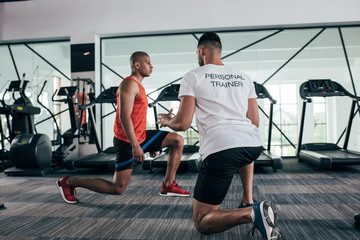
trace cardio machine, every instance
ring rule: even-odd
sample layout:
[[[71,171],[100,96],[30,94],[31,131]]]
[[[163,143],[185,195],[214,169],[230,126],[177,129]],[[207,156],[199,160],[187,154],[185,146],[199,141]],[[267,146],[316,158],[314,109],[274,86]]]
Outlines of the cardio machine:
[[[254,161],[254,165],[257,166],[268,166],[272,167],[275,172],[278,169],[282,169],[283,167],[282,158],[271,152],[271,142],[273,118],[273,105],[276,104],[276,99],[275,101],[264,86],[255,82],[254,82],[256,94],[258,99],[265,99],[267,98],[270,102],[269,124],[268,136],[267,145],[267,149],[264,149],[258,159]]]
[[[149,103],[149,107],[152,107],[154,111],[156,129],[159,130],[159,127],[157,123],[158,118],[157,113],[157,108],[158,102],[163,101],[179,101],[178,94],[179,94],[180,84],[172,84],[161,91],[159,95],[153,103]],[[198,153],[199,147],[195,145],[184,145],[183,153],[182,156],[179,167],[183,166],[187,167],[190,171],[198,171],[198,162],[200,158],[200,154]],[[167,160],[169,149],[164,150],[159,156],[153,159],[145,159],[142,165],[143,170],[148,170],[152,171],[153,168],[166,168],[167,164]]]
[[[40,113],[40,109],[33,106],[30,100],[25,96],[25,89],[28,82],[23,79],[18,81],[11,81],[8,91],[12,92],[14,100],[14,104],[10,107],[10,113],[12,117],[12,128],[10,154],[10,160],[14,166],[5,170],[5,174],[9,176],[43,176],[50,170],[51,152],[51,142],[48,136],[44,134],[36,134],[33,119],[33,115]],[[14,93],[19,92],[21,98],[15,99]]]
[[[0,136],[1,140],[0,142],[1,146],[0,153],[0,170],[5,169],[12,166],[12,165],[9,159],[10,157],[10,152],[6,149],[6,145],[5,144],[7,140],[11,145],[11,141],[10,138],[12,130],[11,131],[10,114],[10,107],[7,106],[4,102],[4,98],[0,101],[2,102],[2,106],[0,108]],[[9,134],[7,136],[6,133],[6,129],[3,128],[2,121],[3,121],[2,116],[5,116],[6,126]]]
[[[68,105],[68,109],[63,111],[69,111],[70,128],[62,134],[61,133],[54,114],[51,111],[48,107],[41,103],[40,97],[48,81],[44,81],[44,83],[40,92],[38,95],[37,102],[49,113],[55,124],[57,133],[56,139],[51,141],[53,147],[58,146],[54,152],[52,152],[52,161],[51,163],[52,167],[61,166],[65,162],[78,157],[79,147],[79,136],[77,133],[77,126],[75,117],[75,111],[73,97],[77,90],[77,86],[68,86],[62,87],[54,92],[52,96],[52,103],[59,102],[64,103]],[[55,100],[55,96],[61,97]],[[55,115],[62,113],[62,112]]]
[[[297,151],[297,157],[300,162],[308,162],[314,165],[318,168],[333,168],[334,166],[345,165],[360,165],[360,153],[355,151],[347,150],[353,120],[355,107],[360,98],[350,93],[342,86],[338,83],[329,79],[318,79],[314,80],[310,80],[300,85],[300,95],[303,100],[303,104],[302,111],[300,128]],[[302,140],[304,127],[304,122],[307,103],[311,103],[313,97],[349,97],[352,99],[352,103],[343,147],[341,147],[333,143],[310,143],[302,144]]]
[[[101,92],[100,95],[88,104],[79,106],[80,111],[87,110],[89,115],[91,131],[94,137],[95,145],[96,145],[97,153],[83,156],[79,157],[75,159],[66,160],[65,162],[66,166],[70,169],[81,168],[104,168],[108,170],[114,170],[115,166],[116,157],[115,152],[111,147],[105,150],[102,149],[99,138],[96,128],[96,123],[93,110],[94,106],[97,104],[109,103],[116,104],[116,92],[119,87],[111,87]]]

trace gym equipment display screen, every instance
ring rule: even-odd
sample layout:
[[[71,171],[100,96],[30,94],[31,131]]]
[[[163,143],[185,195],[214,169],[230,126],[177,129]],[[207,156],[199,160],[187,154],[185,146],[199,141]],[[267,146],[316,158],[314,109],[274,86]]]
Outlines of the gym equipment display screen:
[[[327,79],[321,79],[317,80],[309,80],[310,90],[314,92],[321,92],[326,91],[324,92],[330,91],[334,91],[331,84],[331,80]]]

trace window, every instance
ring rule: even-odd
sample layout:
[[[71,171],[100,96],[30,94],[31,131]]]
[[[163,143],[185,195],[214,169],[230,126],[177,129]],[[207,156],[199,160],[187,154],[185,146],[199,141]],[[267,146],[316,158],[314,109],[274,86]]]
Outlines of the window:
[[[38,104],[37,98],[45,82],[47,82],[39,100],[53,112],[57,109],[51,99],[55,89],[59,87],[55,82],[66,86],[71,85],[70,78],[70,40],[60,40],[60,41],[29,43],[0,44],[0,98],[3,98],[6,104],[12,105],[14,101],[12,94],[8,93],[4,95],[6,89],[8,88],[11,81],[21,79],[25,73],[25,80],[29,81],[25,91],[26,96],[29,98],[33,105],[41,109],[40,114],[34,116],[35,127],[38,133],[43,133],[48,135],[50,139],[55,139],[56,133],[54,123],[49,114],[43,107]],[[64,124],[60,127],[65,132],[70,124],[67,113],[61,115]],[[5,117],[1,117],[2,125],[7,136],[9,134],[6,123]],[[6,149],[9,149],[10,144],[6,142]],[[15,98],[20,97],[16,93]]]
[[[271,150],[282,156],[294,156],[298,137],[298,120],[301,109],[298,91],[300,84],[310,79],[325,78],[337,81],[351,91],[351,80],[349,76],[343,47],[339,32],[341,31],[354,78],[359,80],[360,74],[358,64],[360,60],[360,26],[354,27],[324,27],[296,29],[255,30],[237,31],[216,31],[222,40],[223,48],[222,55],[224,63],[238,68],[247,74],[254,81],[265,86],[273,97],[279,102],[274,106],[274,121],[279,129],[273,128],[272,146]],[[171,83],[180,83],[181,77],[188,71],[198,66],[197,62],[196,49],[197,39],[203,34],[200,32],[185,32],[185,33],[114,37],[101,39],[101,83],[106,87],[118,85],[122,78],[130,74],[129,57],[135,51],[145,51],[149,53],[154,66],[153,75],[144,81],[144,85],[149,97],[153,98],[157,96],[158,90]],[[323,141],[331,137],[326,133],[329,119],[324,117],[330,114],[325,112],[325,102],[314,102],[316,140]],[[103,131],[103,140],[105,147],[112,145],[112,129],[106,127]],[[186,140],[188,135],[189,142],[196,142],[196,130],[188,133],[182,133]],[[264,126],[263,133],[264,147],[267,143],[267,130],[268,126]],[[114,117],[110,117],[106,125],[113,124]],[[308,136],[314,134],[305,128],[304,134]],[[149,128],[154,127],[154,122],[148,120]],[[264,108],[268,111],[269,104],[264,101]],[[360,85],[357,81],[355,85],[359,93]],[[262,119],[263,124],[267,124],[267,119]],[[344,129],[333,129],[334,133]],[[332,114],[337,118],[342,118],[337,114]],[[357,126],[353,125],[353,132]],[[104,106],[106,112],[108,107]]]
[[[293,146],[296,142],[298,135],[298,122],[297,99],[297,84],[270,84],[266,86],[268,91],[275,100],[277,100],[277,104],[274,105],[274,112],[273,121],[278,128],[273,126],[272,133],[271,150],[278,155],[283,156],[293,156],[295,153],[295,149]],[[266,113],[269,113],[270,109],[270,105],[267,100],[264,105]],[[268,122],[266,122],[265,134],[267,140],[268,128]]]
[[[327,142],[327,138],[326,109],[326,103],[325,98],[313,98],[313,104],[314,124],[314,142]]]

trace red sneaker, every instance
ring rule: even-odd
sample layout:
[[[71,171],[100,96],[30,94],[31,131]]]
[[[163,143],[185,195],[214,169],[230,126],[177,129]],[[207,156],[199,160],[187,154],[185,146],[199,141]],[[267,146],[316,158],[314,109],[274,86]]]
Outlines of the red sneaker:
[[[160,196],[190,196],[190,192],[183,190],[175,181],[168,187],[166,187],[163,181],[162,186]]]
[[[56,182],[58,188],[65,202],[73,204],[78,202],[79,200],[74,196],[75,192],[75,187],[72,186],[66,183],[66,181],[68,178],[68,176],[65,176]]]

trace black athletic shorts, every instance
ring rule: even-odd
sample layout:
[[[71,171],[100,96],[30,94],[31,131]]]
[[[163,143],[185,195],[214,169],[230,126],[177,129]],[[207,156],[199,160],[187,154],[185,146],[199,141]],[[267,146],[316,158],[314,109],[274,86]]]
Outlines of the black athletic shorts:
[[[214,153],[204,159],[200,168],[194,191],[194,197],[197,201],[213,205],[217,205],[221,204],[226,195],[232,181],[234,174],[242,167],[252,163],[253,161],[257,159],[262,151],[262,146],[258,147],[241,147],[229,149]]]
[[[132,147],[130,143],[118,139],[118,138],[114,137],[113,141],[116,154],[116,162],[115,171],[120,171],[133,168],[133,162]],[[153,152],[160,151],[162,143],[165,138],[169,132],[165,131],[155,130],[146,130],[146,138],[144,142],[140,144],[144,152]]]

